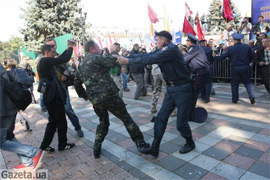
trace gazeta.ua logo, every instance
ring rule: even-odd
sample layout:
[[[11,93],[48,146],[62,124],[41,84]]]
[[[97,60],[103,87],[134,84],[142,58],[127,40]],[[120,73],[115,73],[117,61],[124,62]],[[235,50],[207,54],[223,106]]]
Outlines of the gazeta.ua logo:
[[[4,180],[7,179],[14,180],[18,179],[23,180],[21,179],[29,180],[27,179],[44,180],[48,180],[48,170],[46,169],[40,169],[36,171],[31,171],[27,170],[21,171],[16,171],[9,169],[0,169],[0,173],[1,173],[0,179]]]

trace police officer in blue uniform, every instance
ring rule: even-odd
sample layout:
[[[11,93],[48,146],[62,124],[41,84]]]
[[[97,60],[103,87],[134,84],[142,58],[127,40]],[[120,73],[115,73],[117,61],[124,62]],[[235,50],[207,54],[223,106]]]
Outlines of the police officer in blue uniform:
[[[197,99],[199,95],[203,89],[206,84],[209,84],[211,89],[211,85],[210,64],[202,47],[197,44],[199,40],[194,36],[192,34],[188,33],[188,37],[186,41],[186,44],[188,48],[188,52],[184,55],[184,59],[187,63],[192,77],[193,83],[193,91],[195,91],[193,94],[192,103],[190,107],[190,121],[195,121],[195,110]]]
[[[240,40],[244,38],[243,34],[235,33],[231,35],[233,36],[234,46],[229,47],[226,53],[225,53],[220,56],[214,56],[215,60],[223,60],[227,58],[227,57],[230,58],[231,68],[231,81],[232,97],[232,101],[233,103],[237,103],[239,99],[239,94],[238,87],[239,89],[239,84],[242,80],[248,93],[251,104],[255,104],[255,100],[251,82],[250,77],[250,71],[251,69],[249,65],[251,62],[253,57],[251,48],[246,44],[242,44]]]
[[[139,150],[141,152],[145,154],[150,154],[155,157],[157,157],[159,153],[159,149],[160,143],[165,131],[167,125],[168,119],[175,107],[177,107],[177,129],[186,140],[186,144],[179,151],[179,153],[187,153],[195,148],[195,144],[192,138],[192,135],[190,127],[188,123],[189,115],[189,108],[191,103],[192,93],[191,94],[192,88],[189,76],[189,71],[186,62],[185,62],[182,54],[176,45],[171,42],[172,38],[171,34],[166,31],[162,31],[156,34],[156,50],[152,51],[151,53],[140,55],[129,56],[128,58],[122,57],[117,57],[119,62],[122,64],[142,64],[146,65],[153,64],[158,64],[161,70],[164,79],[167,85],[167,88],[161,108],[158,113],[155,121],[154,128],[154,139],[151,147]]]

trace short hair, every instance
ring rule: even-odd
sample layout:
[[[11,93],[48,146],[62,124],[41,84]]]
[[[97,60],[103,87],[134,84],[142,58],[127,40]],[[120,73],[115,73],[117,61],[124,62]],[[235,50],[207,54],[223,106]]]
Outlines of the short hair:
[[[112,45],[119,46],[120,48],[120,44],[116,42]]]
[[[138,48],[139,46],[139,44],[135,43],[133,46],[133,48],[137,46]]]
[[[47,44],[43,45],[41,49],[42,55],[46,54],[45,53],[45,52],[52,51],[52,46]]]
[[[264,20],[264,16],[260,15],[259,17],[258,15],[258,18],[262,17]]]
[[[49,39],[46,39],[45,44],[50,41],[54,41],[55,43],[56,45],[56,43],[55,39],[51,38],[47,38]]]
[[[17,64],[17,61],[14,59],[9,59],[7,62],[7,66],[11,67],[16,68]]]
[[[93,47],[95,47],[95,41],[91,40],[86,43],[84,49],[85,47],[85,52],[90,52],[90,48]]]

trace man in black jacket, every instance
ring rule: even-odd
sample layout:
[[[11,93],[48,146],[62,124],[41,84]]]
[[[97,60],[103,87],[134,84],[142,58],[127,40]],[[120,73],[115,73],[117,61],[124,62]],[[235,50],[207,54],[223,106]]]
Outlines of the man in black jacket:
[[[270,95],[270,84],[269,79],[270,67],[269,62],[270,64],[270,39],[268,38],[266,38],[262,40],[262,45],[263,47],[261,48],[256,52],[254,60],[257,65],[259,66],[260,72],[262,79],[263,84],[264,84],[267,91]]]
[[[39,62],[37,66],[37,70],[40,78],[40,81],[38,91],[43,92],[43,97],[44,103],[47,109],[49,114],[49,119],[48,117],[49,122],[46,128],[44,137],[42,142],[40,148],[49,152],[53,152],[54,148],[50,147],[54,134],[57,128],[59,142],[58,147],[59,151],[72,148],[75,144],[71,143],[71,144],[67,143],[67,139],[66,135],[67,131],[67,123],[65,113],[65,109],[64,105],[66,101],[66,94],[64,88],[57,78],[57,75],[54,66],[60,64],[68,62],[70,60],[73,50],[73,44],[68,44],[68,49],[62,53],[59,57],[55,58],[56,54],[55,50],[49,45],[43,45],[42,50],[43,58]]]
[[[141,65],[133,64],[135,65],[130,65],[130,72],[135,82],[137,87],[135,92],[134,99],[137,100],[146,93],[146,89],[144,81],[144,67],[145,66]],[[130,56],[135,55],[133,54],[137,55],[140,54],[139,49],[140,48],[138,44],[134,44],[133,47],[132,51],[130,52]]]

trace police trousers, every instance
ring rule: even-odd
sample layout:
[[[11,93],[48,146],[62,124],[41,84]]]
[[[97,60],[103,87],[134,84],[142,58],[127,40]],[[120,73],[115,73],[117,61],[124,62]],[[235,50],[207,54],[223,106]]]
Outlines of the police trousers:
[[[231,71],[231,84],[232,96],[232,100],[233,102],[237,102],[239,98],[239,85],[241,81],[243,82],[247,91],[249,95],[249,99],[255,98],[254,97],[254,95],[252,87],[252,83],[250,79],[250,67],[248,66],[232,66]]]
[[[99,149],[106,136],[107,135],[110,123],[109,122],[109,112],[110,112],[115,116],[121,120],[126,128],[132,140],[136,143],[136,142],[140,142],[144,140],[143,135],[138,126],[133,120],[129,114],[126,109],[126,107],[123,101],[119,96],[115,96],[115,97],[97,104],[94,104],[93,107],[95,112],[99,118],[100,123],[97,127],[96,132],[96,136],[95,140],[94,149]]]
[[[187,138],[192,136],[190,127],[188,123],[189,115],[189,109],[191,102],[192,92],[191,94],[192,88],[190,83],[186,83],[186,84],[174,86],[167,86],[167,90],[165,94],[163,102],[161,108],[158,113],[155,121],[154,128],[154,136],[157,138],[162,138],[165,132],[166,126],[167,126],[168,118],[176,106],[177,108],[177,118],[176,125],[177,129],[183,137]]]

